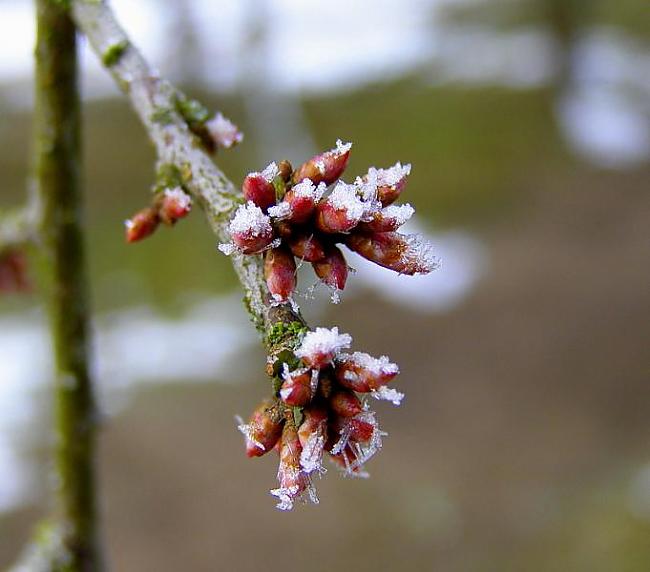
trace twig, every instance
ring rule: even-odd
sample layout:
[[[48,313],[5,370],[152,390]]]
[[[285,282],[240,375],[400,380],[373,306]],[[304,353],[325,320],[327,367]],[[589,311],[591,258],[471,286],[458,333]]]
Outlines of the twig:
[[[178,169],[183,179],[183,185],[203,208],[210,226],[221,243],[229,241],[227,226],[232,213],[242,201],[241,195],[201,147],[177,108],[179,93],[169,82],[159,77],[131,42],[106,3],[89,0],[72,0],[73,14],[78,27],[87,37],[93,50],[104,63],[117,83],[128,96],[157,151],[160,165],[172,165]],[[270,305],[270,297],[264,280],[261,258],[257,256],[232,256],[232,263],[245,293],[245,305],[256,327],[269,346],[268,334],[271,327],[278,322],[303,322],[301,316],[288,305],[277,307]]]
[[[36,0],[37,28],[35,89],[36,93],[35,126],[36,181],[40,207],[38,241],[43,255],[48,282],[46,289],[54,357],[55,376],[56,490],[57,512],[53,521],[61,536],[60,549],[54,550],[50,570],[102,571],[102,556],[99,544],[95,490],[96,417],[93,382],[89,372],[89,315],[84,245],[82,231],[80,173],[80,121],[77,70],[76,29],[67,3],[49,0]]]

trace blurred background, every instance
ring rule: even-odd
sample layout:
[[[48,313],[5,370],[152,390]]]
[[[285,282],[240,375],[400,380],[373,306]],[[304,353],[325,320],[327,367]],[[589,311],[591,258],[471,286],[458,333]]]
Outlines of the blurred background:
[[[348,255],[357,272],[337,307],[323,295],[312,301],[298,299],[312,325],[337,326],[353,335],[356,349],[391,356],[403,369],[398,384],[407,396],[401,408],[379,404],[380,420],[388,433],[383,452],[369,464],[370,481],[341,480],[333,467],[318,485],[322,504],[280,514],[267,490],[275,485],[276,458],[246,459],[232,416],[247,415],[268,390],[262,350],[240,304],[235,278],[200,213],[140,244],[125,246],[122,221],[147,202],[155,158],[142,127],[87,48],[83,47],[85,169],[89,250],[95,318],[95,364],[105,419],[101,440],[101,501],[111,564],[118,571],[237,570],[367,570],[647,572],[650,566],[650,9],[646,0],[245,0],[180,0],[169,2],[115,0],[114,7],[133,39],[160,71],[212,108],[221,110],[245,130],[244,144],[217,157],[218,163],[238,185],[246,173],[287,157],[296,165],[340,138],[354,142],[347,178],[400,161],[414,164],[404,199],[418,208],[413,228],[430,236],[444,265],[428,278],[395,277]],[[13,561],[47,507],[50,482],[49,380],[50,355],[38,296],[0,298],[0,568]],[[0,0],[0,208],[22,202],[29,169],[33,16],[31,1]],[[307,273],[301,280],[303,291],[316,280]]]

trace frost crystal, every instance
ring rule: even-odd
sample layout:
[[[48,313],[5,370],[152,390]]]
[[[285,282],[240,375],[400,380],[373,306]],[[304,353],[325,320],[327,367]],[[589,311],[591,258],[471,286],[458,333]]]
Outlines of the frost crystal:
[[[220,146],[227,148],[229,148],[243,140],[243,133],[240,132],[237,126],[219,112],[215,115],[216,116],[204,124],[205,125],[214,141]]]
[[[240,416],[236,416],[235,420],[237,424],[237,429],[243,434],[247,441],[251,443],[258,448],[264,451],[265,450],[264,446],[260,442],[256,440],[254,436],[255,432],[260,429],[253,424],[246,424]]]
[[[307,474],[314,472],[322,473],[326,471],[322,466],[322,461],[325,442],[325,438],[321,431],[316,431],[310,435],[305,444],[301,453],[300,462],[303,471]]]
[[[382,209],[381,212],[382,216],[387,219],[395,220],[398,225],[402,225],[412,217],[415,211],[413,207],[407,203],[402,205],[391,205]]]
[[[375,398],[379,400],[383,400],[390,401],[394,405],[399,406],[405,395],[393,388],[390,388],[386,386],[381,386],[379,389],[371,391],[371,395]]]
[[[267,212],[270,217],[280,220],[288,217],[291,213],[291,208],[289,203],[284,201],[276,205],[269,208]]]
[[[230,223],[229,228],[231,233],[249,234],[252,236],[262,236],[272,233],[269,217],[264,214],[262,210],[251,201],[248,201],[248,203],[239,207]]]
[[[341,357],[351,359],[355,364],[371,373],[375,375],[397,375],[399,372],[399,368],[396,364],[391,362],[387,356],[380,356],[378,359],[364,352],[355,352],[349,356],[343,356]],[[345,372],[349,374],[353,372]]]
[[[344,210],[348,218],[352,220],[360,220],[366,213],[369,205],[361,199],[357,194],[358,186],[339,181],[328,198],[328,202],[337,210]]]
[[[391,187],[397,184],[406,176],[410,174],[411,170],[411,165],[409,164],[402,166],[398,161],[395,165],[387,169],[382,168],[378,169],[371,167],[368,172],[367,178],[376,177],[377,185],[382,186],[387,186]]]
[[[430,242],[423,239],[421,235],[413,234],[402,236],[405,241],[405,247],[401,255],[402,262],[407,266],[415,269],[413,273],[426,274],[440,267],[440,262],[433,252],[433,246]]]
[[[315,186],[311,179],[307,178],[302,181],[293,187],[292,190],[296,197],[307,198],[311,198],[317,203],[322,197],[326,189],[326,185],[322,182],[317,186]]]
[[[331,150],[340,156],[351,150],[352,145],[352,142],[343,143],[341,139],[337,139],[336,144],[336,148]]]
[[[176,187],[172,189],[166,189],[164,193],[165,197],[169,199],[174,200],[177,204],[179,208],[185,209],[189,209],[192,203],[191,197],[179,187]]]
[[[230,242],[228,243],[219,243],[217,246],[218,250],[220,251],[227,256],[229,256],[235,252],[237,251],[237,247],[232,243]]]
[[[275,179],[279,172],[278,166],[275,162],[271,162],[260,174],[264,177],[267,182],[271,183]]]
[[[338,327],[330,329],[317,327],[315,331],[311,331],[306,334],[299,348],[296,350],[295,355],[300,358],[322,354],[335,356],[343,349],[350,347],[353,338],[348,334],[339,334]]]

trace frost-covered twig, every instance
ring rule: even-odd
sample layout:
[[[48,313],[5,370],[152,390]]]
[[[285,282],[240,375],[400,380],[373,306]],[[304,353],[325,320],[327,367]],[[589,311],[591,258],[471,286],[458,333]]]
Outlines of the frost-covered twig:
[[[76,0],[72,2],[74,17],[80,30],[86,35],[92,48],[108,69],[117,83],[128,96],[157,151],[160,171],[170,166],[180,175],[183,186],[203,208],[209,223],[220,243],[229,241],[228,224],[233,212],[242,202],[241,195],[198,143],[197,138],[178,108],[178,100],[183,97],[175,87],[160,77],[131,42],[106,3],[93,0]],[[284,307],[271,306],[268,291],[264,282],[262,263],[259,257],[233,256],[232,262],[245,293],[246,306],[258,330],[266,337],[269,327],[278,322],[302,322],[299,314],[288,305]],[[216,128],[224,128],[225,122],[221,117]]]

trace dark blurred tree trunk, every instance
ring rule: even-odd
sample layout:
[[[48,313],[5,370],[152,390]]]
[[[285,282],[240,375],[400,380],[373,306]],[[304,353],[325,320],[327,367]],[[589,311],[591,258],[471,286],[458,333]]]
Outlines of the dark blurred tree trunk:
[[[41,217],[38,241],[42,251],[46,273],[45,289],[49,312],[54,359],[56,457],[56,517],[54,524],[60,535],[61,549],[52,562],[52,570],[94,571],[103,569],[98,540],[95,488],[96,412],[92,379],[89,372],[89,334],[87,274],[83,235],[80,178],[80,118],[77,67],[77,48],[76,31],[67,2],[51,0],[36,0],[37,13],[35,139],[36,175]]]

